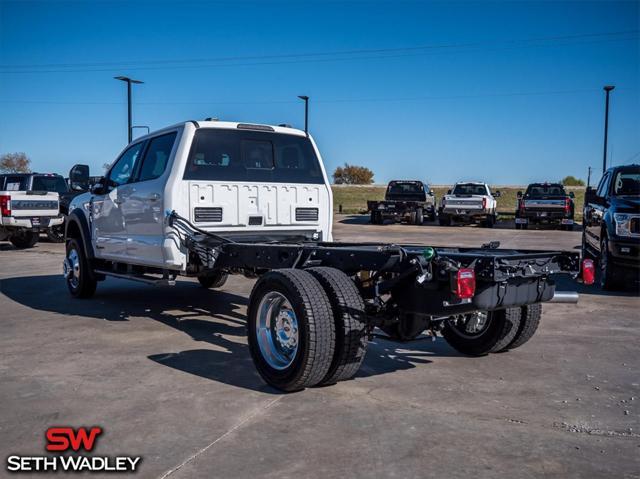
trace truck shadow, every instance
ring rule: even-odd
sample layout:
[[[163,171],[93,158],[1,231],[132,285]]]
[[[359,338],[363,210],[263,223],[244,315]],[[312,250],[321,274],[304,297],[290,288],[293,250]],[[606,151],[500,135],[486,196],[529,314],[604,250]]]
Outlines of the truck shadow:
[[[136,321],[147,318],[186,334],[195,342],[208,344],[214,348],[202,347],[179,352],[171,351],[149,355],[148,359],[165,366],[214,381],[270,394],[280,394],[277,390],[266,385],[255,370],[246,342],[246,311],[247,297],[221,290],[206,290],[194,282],[180,281],[173,287],[153,287],[111,278],[99,285],[96,295],[89,300],[76,300],[71,298],[60,275],[44,275],[8,278],[0,280],[0,291],[11,300],[36,310],[83,318],[117,322]],[[443,340],[396,343],[377,338],[370,343],[365,361],[356,377],[366,377],[414,368],[418,365],[430,363],[429,357],[458,356]]]

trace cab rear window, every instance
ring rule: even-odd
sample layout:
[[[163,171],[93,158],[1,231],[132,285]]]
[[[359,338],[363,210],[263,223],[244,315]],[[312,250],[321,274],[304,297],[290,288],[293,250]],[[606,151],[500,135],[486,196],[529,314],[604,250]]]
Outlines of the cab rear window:
[[[294,183],[324,184],[324,180],[317,156],[309,139],[305,137],[269,132],[219,129],[203,129],[196,131],[183,178],[187,180]]]
[[[67,192],[67,186],[65,181],[63,177],[59,176],[37,176],[37,175],[33,177],[31,190],[36,191],[43,191],[63,193]]]

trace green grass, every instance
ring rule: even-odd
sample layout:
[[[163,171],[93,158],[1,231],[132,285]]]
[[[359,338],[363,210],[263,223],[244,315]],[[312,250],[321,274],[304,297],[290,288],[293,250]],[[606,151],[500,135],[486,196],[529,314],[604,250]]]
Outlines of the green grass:
[[[386,187],[373,185],[369,186],[352,186],[332,185],[334,201],[334,211],[338,213],[340,205],[342,205],[342,212],[346,214],[354,214],[366,212],[366,200],[380,200],[384,198]],[[494,191],[499,190],[502,194],[498,201],[498,212],[508,215],[512,215],[515,211],[517,203],[517,192],[526,189],[521,186],[508,186],[504,187],[491,187]],[[567,191],[573,191],[575,195],[575,214],[576,220],[581,221],[585,189],[584,187],[567,187]],[[445,194],[449,187],[445,186],[433,187],[439,205],[440,198]]]

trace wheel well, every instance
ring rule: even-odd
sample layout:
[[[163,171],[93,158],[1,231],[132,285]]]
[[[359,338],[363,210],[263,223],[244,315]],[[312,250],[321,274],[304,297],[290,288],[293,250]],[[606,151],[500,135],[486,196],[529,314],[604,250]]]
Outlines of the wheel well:
[[[77,222],[75,221],[71,221],[69,222],[68,222],[66,230],[66,235],[65,233],[66,238],[72,238],[76,239],[81,238],[81,233],[80,228]]]

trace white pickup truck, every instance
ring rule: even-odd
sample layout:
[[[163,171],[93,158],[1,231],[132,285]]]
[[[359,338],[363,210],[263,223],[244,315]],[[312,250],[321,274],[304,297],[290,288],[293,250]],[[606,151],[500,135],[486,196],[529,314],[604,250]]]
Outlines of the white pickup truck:
[[[485,183],[479,182],[459,182],[443,196],[439,210],[439,224],[445,226],[449,226],[454,222],[465,224],[469,224],[478,223],[486,227],[491,228],[495,225],[496,219],[497,202],[496,198],[501,196],[499,191],[492,193],[489,186]]]
[[[64,179],[55,175],[27,173],[11,173],[0,175],[0,240],[8,240],[17,248],[31,248],[37,243],[40,233],[48,231],[52,227],[61,225],[64,221],[59,211],[59,194],[48,185],[52,177]]]
[[[221,287],[229,274],[239,273],[257,280],[249,298],[247,324],[248,344],[255,366],[266,382],[284,392],[349,379],[359,370],[375,327],[380,327],[392,340],[413,340],[426,330],[441,333],[453,347],[467,355],[481,355],[519,347],[533,335],[541,315],[540,302],[558,299],[575,303],[576,293],[559,295],[549,274],[578,274],[580,267],[578,252],[500,250],[493,244],[468,249],[374,243],[332,243],[332,194],[320,154],[312,138],[303,131],[286,127],[214,121],[189,121],[144,136],[127,146],[97,185],[71,200],[66,226],[66,253],[62,268],[68,288],[73,297],[87,298],[95,294],[97,283],[109,277],[124,278],[156,285],[173,285],[179,275],[196,277],[205,288]],[[89,181],[88,167],[77,164],[69,174],[72,189],[80,189]]]

